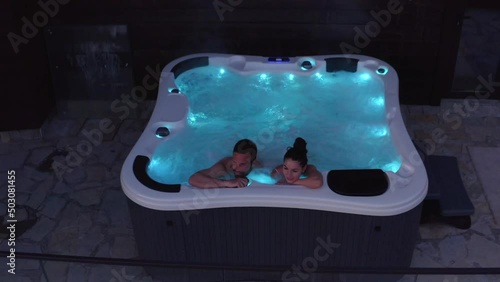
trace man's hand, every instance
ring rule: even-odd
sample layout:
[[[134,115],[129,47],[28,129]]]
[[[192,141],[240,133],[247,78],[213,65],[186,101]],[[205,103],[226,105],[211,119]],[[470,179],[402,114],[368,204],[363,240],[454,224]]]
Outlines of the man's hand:
[[[240,188],[245,187],[248,185],[248,181],[249,181],[246,177],[243,177],[234,179],[230,180],[223,181],[225,182],[225,186],[229,188]]]

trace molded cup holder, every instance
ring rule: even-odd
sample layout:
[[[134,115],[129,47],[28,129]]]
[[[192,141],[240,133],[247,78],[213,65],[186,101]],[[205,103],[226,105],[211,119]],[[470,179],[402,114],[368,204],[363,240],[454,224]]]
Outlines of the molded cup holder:
[[[156,131],[156,135],[158,138],[162,138],[167,137],[170,133],[169,129],[166,127],[158,127]]]
[[[309,61],[305,61],[301,63],[301,69],[306,70],[310,70],[313,66],[311,62]]]

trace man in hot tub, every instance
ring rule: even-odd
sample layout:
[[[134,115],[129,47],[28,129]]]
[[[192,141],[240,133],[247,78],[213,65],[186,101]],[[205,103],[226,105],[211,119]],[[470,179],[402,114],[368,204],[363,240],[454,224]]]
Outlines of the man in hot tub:
[[[225,188],[238,188],[247,187],[249,179],[245,177],[251,172],[253,166],[260,166],[260,163],[256,160],[257,154],[257,147],[255,143],[248,139],[242,139],[235,144],[232,157],[227,157],[222,159],[209,168],[201,170],[193,174],[189,179],[190,184],[199,188],[216,188],[220,187]]]

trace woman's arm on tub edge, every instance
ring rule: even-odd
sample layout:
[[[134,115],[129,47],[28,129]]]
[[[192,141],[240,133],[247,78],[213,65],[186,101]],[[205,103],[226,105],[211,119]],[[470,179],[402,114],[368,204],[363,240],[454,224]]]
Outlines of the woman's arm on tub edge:
[[[297,180],[294,184],[305,186],[309,188],[315,189],[321,187],[323,184],[323,175],[318,171],[314,165],[308,165],[307,169],[306,169],[305,173],[307,176],[307,178]]]

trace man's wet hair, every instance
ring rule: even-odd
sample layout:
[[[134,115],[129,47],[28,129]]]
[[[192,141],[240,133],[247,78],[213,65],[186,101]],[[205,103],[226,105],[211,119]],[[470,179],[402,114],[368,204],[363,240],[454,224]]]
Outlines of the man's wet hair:
[[[244,154],[248,153],[251,155],[251,159],[252,163],[256,158],[257,154],[257,147],[255,143],[248,139],[242,139],[237,142],[234,147],[233,152],[233,153],[237,152],[238,153]]]

